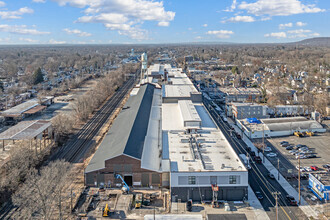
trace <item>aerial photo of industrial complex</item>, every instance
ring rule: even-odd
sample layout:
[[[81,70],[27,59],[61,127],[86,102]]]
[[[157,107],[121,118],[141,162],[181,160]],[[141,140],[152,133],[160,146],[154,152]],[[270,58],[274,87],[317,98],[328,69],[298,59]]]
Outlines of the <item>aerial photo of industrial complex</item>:
[[[74,219],[89,220],[100,219],[175,220],[298,220],[330,219],[330,84],[330,3],[326,0],[311,1],[303,0],[211,0],[205,1],[109,0],[0,0],[0,219],[12,220],[21,219]]]

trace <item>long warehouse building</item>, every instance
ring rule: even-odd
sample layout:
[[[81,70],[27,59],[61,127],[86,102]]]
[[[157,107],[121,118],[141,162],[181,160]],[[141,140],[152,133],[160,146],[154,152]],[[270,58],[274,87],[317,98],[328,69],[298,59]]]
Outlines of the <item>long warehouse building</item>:
[[[195,201],[213,201],[215,193],[218,200],[243,200],[248,198],[248,172],[244,165],[235,152],[202,103],[201,94],[198,93],[188,77],[182,73],[182,69],[178,68],[171,69],[167,66],[166,70],[172,80],[171,84],[162,85],[162,89],[154,83],[147,83],[134,88],[129,99],[116,119],[85,171],[85,183],[89,186],[98,186],[104,184],[112,187],[119,185],[119,181],[113,177],[113,173],[120,173],[128,184],[134,187],[157,186],[170,188],[172,199],[184,201],[191,199]],[[216,193],[213,189],[219,189]]]

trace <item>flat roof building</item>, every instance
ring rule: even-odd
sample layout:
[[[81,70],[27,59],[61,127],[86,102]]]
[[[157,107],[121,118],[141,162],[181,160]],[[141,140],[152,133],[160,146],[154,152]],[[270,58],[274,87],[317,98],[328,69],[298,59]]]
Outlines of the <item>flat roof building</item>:
[[[245,119],[241,120],[237,120],[239,127],[244,129],[244,133],[251,138],[262,138],[263,134],[267,137],[276,137],[293,135],[293,133],[297,131],[304,132],[308,131],[317,132],[326,132],[326,130],[321,124],[314,120],[310,120],[303,117],[285,117],[283,118],[276,118],[260,119],[259,122],[261,123],[251,123]]]
[[[168,164],[168,168],[170,173],[170,185],[172,198],[180,199],[184,201],[191,199],[195,201],[212,201],[213,197],[213,191],[212,184],[219,187],[218,200],[240,200],[247,199],[248,175],[247,170],[223,134],[217,126],[202,103],[202,101],[191,100],[186,92],[178,93],[175,94],[177,101],[169,102],[163,97],[162,112],[163,164]],[[180,90],[191,85],[191,81],[187,78],[180,80],[183,84],[174,85]],[[170,95],[166,90],[172,85],[165,85],[165,93],[163,92],[163,96]],[[173,82],[178,81],[174,75]]]

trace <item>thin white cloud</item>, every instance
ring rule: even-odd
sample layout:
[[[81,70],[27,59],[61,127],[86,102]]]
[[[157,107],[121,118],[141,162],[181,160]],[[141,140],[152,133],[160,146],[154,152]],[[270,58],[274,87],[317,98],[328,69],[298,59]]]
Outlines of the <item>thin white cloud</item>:
[[[36,30],[36,29],[29,28],[28,29],[26,25],[14,25],[0,24],[0,31],[5,32],[16,34],[29,35],[46,35],[51,33],[49,32],[45,32]]]
[[[52,39],[51,39],[47,42],[50,44],[65,44],[68,42],[64,41],[59,41]]]
[[[159,21],[157,25],[162,27],[166,27],[169,26],[170,23],[166,21],[161,21],[160,23]]]
[[[34,39],[28,38],[19,38],[19,41],[30,43],[36,43],[39,41]]]
[[[195,39],[199,40],[204,38],[200,36],[196,36]]]
[[[208,24],[204,24],[201,26],[205,27],[208,27]]]
[[[289,28],[293,26],[294,25],[290,22],[291,23],[281,24],[279,25],[279,29],[282,29]]]
[[[222,11],[229,12],[233,12],[235,10],[237,5],[237,1],[235,0],[233,0],[232,5],[231,5],[229,9],[229,7]]]
[[[319,37],[320,35],[321,34],[314,32],[316,33],[309,34],[309,37]]]
[[[256,2],[252,3],[248,3],[243,1],[237,8],[245,10],[249,13],[258,16],[266,15],[271,16],[286,16],[295,14],[310,13],[316,13],[326,11],[323,9],[321,9],[315,6],[315,4],[310,4],[306,5],[300,2],[302,1],[298,0],[257,0]]]
[[[147,0],[140,0],[136,1],[132,0],[96,0],[92,1],[88,0],[52,0],[59,4],[60,6],[69,5],[80,8],[85,8],[84,11],[85,15],[77,19],[77,22],[86,23],[100,23],[110,30],[116,30],[119,34],[128,36],[131,38],[141,40],[148,39],[148,31],[141,29],[140,25],[146,21],[157,21],[159,26],[169,26],[169,22],[173,20],[175,16],[175,12],[170,11],[166,11],[162,2]]]
[[[33,2],[38,3],[45,3],[47,1],[45,0],[33,0]]]
[[[84,32],[80,30],[76,29],[70,29],[66,28],[62,30],[69,34],[73,34],[77,35],[81,37],[88,37],[92,35],[91,33]]]
[[[1,1],[0,2],[0,7],[3,7],[7,4],[5,2]]]
[[[216,37],[221,39],[230,38],[231,35],[235,33],[233,31],[225,30],[215,30],[213,31],[208,31],[206,34],[215,36]]]
[[[290,30],[286,32],[292,34],[297,34],[308,33],[313,32],[311,30],[299,29],[295,30]]]
[[[5,11],[7,10],[0,11],[0,17],[3,19],[19,19],[23,17],[20,17],[24,14],[30,14],[34,13],[34,10],[30,8],[26,7],[22,7],[24,8],[21,8],[16,11]]]
[[[306,24],[308,23],[304,23],[299,21],[300,22],[296,22],[296,26],[300,27],[308,25]]]
[[[223,23],[227,22],[231,22],[235,23],[240,22],[253,22],[256,20],[253,17],[249,16],[241,16],[237,15],[239,16],[232,17],[224,21],[223,22]]]
[[[270,37],[279,38],[277,39],[282,38],[286,38],[287,36],[285,32],[276,32],[274,33],[267,34],[263,35],[266,37]]]

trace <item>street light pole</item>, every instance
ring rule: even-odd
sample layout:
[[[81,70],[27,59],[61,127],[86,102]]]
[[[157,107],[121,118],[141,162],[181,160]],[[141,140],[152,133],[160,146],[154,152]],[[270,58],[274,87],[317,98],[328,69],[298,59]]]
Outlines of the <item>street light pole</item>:
[[[277,165],[278,173],[278,181],[280,178],[280,171],[279,162],[280,162],[278,157],[277,163],[278,161]]]
[[[299,197],[298,204],[301,205],[301,185],[300,180],[301,178],[300,171],[301,173],[300,168],[300,154],[298,157],[298,169],[299,167],[298,172],[298,191]]]
[[[262,145],[263,149],[263,163],[265,163],[265,153],[264,149],[265,151],[264,137],[264,126],[262,123],[263,131],[262,143],[263,141]]]

